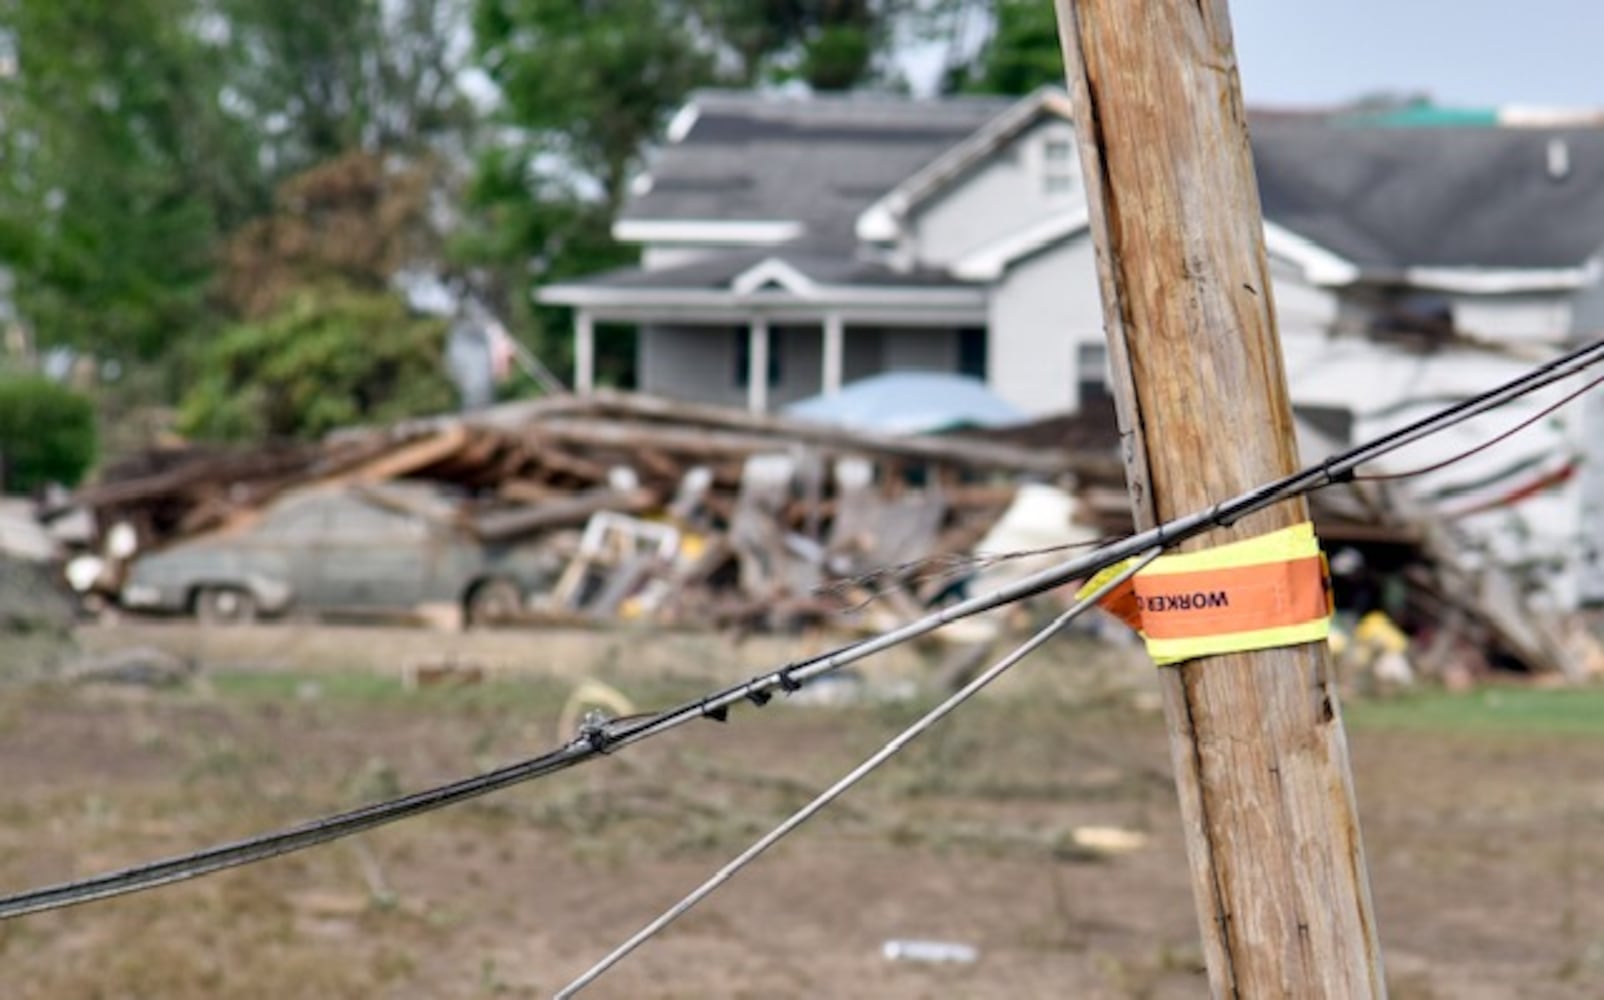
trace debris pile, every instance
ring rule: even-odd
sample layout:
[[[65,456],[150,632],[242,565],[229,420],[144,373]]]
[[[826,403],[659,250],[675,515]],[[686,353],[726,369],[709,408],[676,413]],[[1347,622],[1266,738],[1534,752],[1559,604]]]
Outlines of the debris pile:
[[[361,490],[378,503],[406,505],[408,493],[384,488],[394,480],[424,480],[453,490],[453,504],[414,512],[452,525],[486,542],[541,546],[563,567],[549,592],[505,617],[565,621],[649,620],[663,625],[783,630],[816,625],[869,629],[908,619],[988,578],[987,539],[1037,536],[1012,520],[1053,511],[1047,535],[1116,536],[1132,529],[1112,409],[1092,407],[1073,417],[963,434],[897,436],[624,393],[604,392],[582,397],[560,396],[384,428],[342,432],[317,445],[229,453],[201,450],[161,453],[109,470],[102,482],[71,497],[72,508],[91,516],[107,566],[97,585],[115,595],[118,563],[131,555],[247,524],[282,496],[316,487]],[[1368,658],[1392,680],[1512,664],[1534,672],[1573,671],[1564,636],[1525,609],[1494,568],[1469,565],[1440,525],[1381,483],[1357,482],[1326,489],[1312,498],[1317,531],[1336,564],[1335,592],[1355,629],[1360,616],[1378,611],[1410,637],[1409,651]],[[1304,441],[1304,458],[1319,458],[1320,442]],[[1060,491],[1061,503],[1019,489]],[[103,542],[121,534],[110,557]]]
[[[542,545],[559,552],[567,565],[551,592],[527,611],[533,616],[592,620],[647,617],[663,623],[779,628],[853,616],[872,597],[911,613],[934,595],[917,584],[917,561],[968,553],[1008,506],[1020,480],[1118,474],[1115,459],[957,438],[898,437],[618,393],[510,405],[465,418],[440,418],[377,430],[344,432],[314,447],[279,448],[239,454],[172,452],[109,471],[103,482],[78,492],[70,502],[90,513],[101,537],[132,533],[140,553],[247,524],[278,498],[307,489],[340,487],[362,490],[381,503],[405,503],[405,492],[384,490],[391,480],[423,480],[451,487],[460,498],[449,516],[456,526],[485,541]],[[821,586],[867,574],[864,585]],[[113,592],[116,573],[100,583]]]

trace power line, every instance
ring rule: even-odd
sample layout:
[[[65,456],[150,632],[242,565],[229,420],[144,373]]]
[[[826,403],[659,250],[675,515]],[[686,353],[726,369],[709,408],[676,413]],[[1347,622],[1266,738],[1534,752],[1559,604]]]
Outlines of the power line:
[[[1593,380],[1497,435],[1469,449],[1437,462],[1421,467],[1394,473],[1356,474],[1354,478],[1364,481],[1386,481],[1404,479],[1427,475],[1464,461],[1493,447],[1543,419],[1597,386],[1604,383],[1604,376]]]
[[[868,775],[1059,632],[1064,627],[1157,558],[1163,550],[1155,546],[1075,604],[899,734],[869,758],[792,815],[690,893],[557,993],[553,1000],[568,1000],[736,875],[743,868]]]
[[[1288,476],[1040,571],[988,593],[972,597],[894,629],[821,655],[789,664],[658,714],[586,726],[569,744],[542,755],[438,787],[267,834],[76,881],[26,891],[0,898],[0,920],[161,886],[314,846],[545,776],[700,718],[724,721],[731,707],[745,700],[760,706],[771,700],[775,691],[790,693],[819,676],[934,631],[952,622],[1035,596],[1155,548],[1165,548],[1279,502],[1331,484],[1351,480],[1358,466],[1604,362],[1604,339],[1568,353],[1498,387]]]

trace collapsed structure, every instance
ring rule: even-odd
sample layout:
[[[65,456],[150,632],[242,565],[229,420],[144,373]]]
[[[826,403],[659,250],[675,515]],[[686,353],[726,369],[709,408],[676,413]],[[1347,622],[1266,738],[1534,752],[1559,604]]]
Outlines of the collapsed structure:
[[[940,435],[889,436],[789,418],[604,390],[505,405],[484,412],[340,433],[319,444],[235,452],[189,449],[155,453],[116,467],[57,509],[87,511],[96,527],[100,559],[112,534],[126,536],[115,556],[133,556],[246,524],[280,498],[312,488],[364,490],[379,503],[406,503],[404,491],[385,491],[392,480],[419,480],[446,485],[461,499],[443,510],[420,511],[482,539],[548,547],[564,567],[552,589],[515,617],[536,621],[648,620],[663,625],[775,630],[804,627],[871,628],[914,616],[963,590],[1010,549],[1083,543],[1131,529],[1112,408],[1090,406],[1077,415],[1002,428]],[[1489,663],[1537,671],[1565,671],[1572,662],[1557,629],[1527,613],[1509,581],[1492,568],[1467,566],[1445,529],[1413,511],[1387,484],[1360,482],[1330,488],[1312,498],[1318,532],[1334,560],[1338,606],[1356,612],[1379,610],[1414,636],[1418,665],[1430,673]],[[1305,420],[1304,458],[1318,458],[1324,445]],[[116,559],[98,585],[116,595]]]

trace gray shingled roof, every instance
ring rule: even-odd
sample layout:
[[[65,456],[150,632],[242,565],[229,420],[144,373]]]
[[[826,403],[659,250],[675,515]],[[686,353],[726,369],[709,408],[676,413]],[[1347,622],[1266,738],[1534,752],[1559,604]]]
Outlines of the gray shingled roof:
[[[1370,272],[1390,273],[1406,267],[1554,268],[1578,266],[1604,244],[1604,129],[1408,128],[1351,125],[1265,116],[1254,118],[1253,141],[1266,217]],[[797,220],[807,228],[797,246],[849,255],[856,218],[872,202],[1012,104],[1008,98],[911,99],[879,96],[783,97],[712,91],[696,96],[699,114],[683,141],[663,148],[651,170],[652,188],[629,203],[622,217],[629,220]],[[1549,141],[1565,142],[1570,173],[1556,180],[1547,171]]]
[[[914,99],[866,95],[786,97],[715,91],[696,94],[697,118],[682,141],[663,148],[650,168],[651,189],[627,203],[624,220],[796,220],[805,225],[804,244],[848,249],[854,246],[853,228],[857,215],[878,197],[1013,103],[1011,99],[985,98]]]
[[[624,268],[585,277],[583,285],[622,288],[673,288],[728,289],[735,278],[766,259],[778,257],[800,273],[819,284],[837,286],[911,287],[951,287],[964,285],[943,271],[924,269],[902,271],[874,262],[854,258],[850,252],[811,251],[786,247],[732,252],[678,266],[651,270]]]
[[[1604,245],[1604,130],[1473,127],[1364,127],[1311,123],[1255,122],[1253,142],[1265,216],[1368,270],[1396,270],[1406,267],[1561,268],[1579,265]],[[1548,174],[1549,142],[1563,142],[1569,173],[1559,179]]]

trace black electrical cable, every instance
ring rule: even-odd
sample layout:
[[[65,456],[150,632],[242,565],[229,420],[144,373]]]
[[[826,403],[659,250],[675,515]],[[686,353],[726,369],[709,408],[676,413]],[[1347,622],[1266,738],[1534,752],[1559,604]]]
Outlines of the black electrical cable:
[[[1215,527],[1225,526],[1281,500],[1300,496],[1326,485],[1350,480],[1360,465],[1604,361],[1604,339],[1561,356],[1501,386],[1307,468],[1200,511],[1149,529],[874,637],[778,669],[661,713],[585,727],[569,744],[548,753],[469,778],[278,831],[163,860],[0,898],[0,920],[161,886],[314,846],[545,776],[699,718],[722,719],[732,705],[744,700],[763,705],[775,689],[790,692],[819,676],[960,619],[1027,598],[1084,577],[1153,548],[1166,548]]]
[[[1362,481],[1385,481],[1407,479],[1427,475],[1460,463],[1497,445],[1552,414],[1582,395],[1604,383],[1604,376],[1592,380],[1499,434],[1470,448],[1449,457],[1427,465],[1393,473],[1356,474],[1355,479]]]

